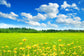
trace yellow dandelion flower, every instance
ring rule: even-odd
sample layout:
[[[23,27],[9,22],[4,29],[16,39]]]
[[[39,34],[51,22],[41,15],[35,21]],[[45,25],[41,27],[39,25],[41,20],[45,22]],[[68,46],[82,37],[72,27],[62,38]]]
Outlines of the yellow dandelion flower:
[[[17,52],[18,51],[14,51],[15,55]]]
[[[36,50],[34,50],[32,51],[36,52]]]
[[[73,51],[73,55],[76,55],[78,53],[74,52]]]
[[[67,46],[70,46],[70,44],[67,44]]]
[[[42,49],[45,49],[45,47],[42,47]]]
[[[15,52],[17,49],[18,48],[14,48]]]
[[[56,54],[54,51],[53,56],[57,56],[57,52]]]
[[[41,54],[44,56],[46,56],[46,54],[44,53]]]
[[[8,46],[6,46],[4,47],[8,48]]]
[[[4,48],[3,45],[2,48]]]
[[[24,43],[20,42],[19,45],[22,45]]]
[[[75,44],[73,42],[70,44]]]
[[[59,47],[64,47],[64,44],[59,44]]]
[[[78,46],[78,48],[81,48],[81,46]]]
[[[48,43],[45,43],[46,46]]]
[[[30,56],[28,53],[27,56]]]
[[[57,47],[55,46],[57,45],[53,45],[53,48]]]
[[[84,54],[84,51],[81,53]]]
[[[63,40],[60,39],[57,41],[61,42]]]
[[[72,47],[75,49],[77,47]]]
[[[52,49],[55,51],[57,51],[57,49],[55,48]]]
[[[21,41],[26,41],[28,39],[24,39]]]
[[[63,55],[66,53],[63,51],[60,53]]]
[[[50,49],[50,47],[45,48],[48,49]]]
[[[24,53],[22,56],[26,56]]]
[[[4,54],[6,51],[7,50],[3,50]]]
[[[24,48],[20,47],[20,51],[21,50]]]
[[[10,50],[6,51],[10,53],[12,51]]]
[[[32,47],[28,46],[25,48],[32,49],[30,48]]]

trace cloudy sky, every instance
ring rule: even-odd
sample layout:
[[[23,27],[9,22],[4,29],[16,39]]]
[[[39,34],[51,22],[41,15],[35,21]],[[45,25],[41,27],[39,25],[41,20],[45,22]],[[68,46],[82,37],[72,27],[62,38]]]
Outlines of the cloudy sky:
[[[24,27],[29,28],[33,28],[38,30],[45,29],[84,29],[84,0],[0,0],[0,28],[4,28],[15,27],[20,27],[20,28]]]

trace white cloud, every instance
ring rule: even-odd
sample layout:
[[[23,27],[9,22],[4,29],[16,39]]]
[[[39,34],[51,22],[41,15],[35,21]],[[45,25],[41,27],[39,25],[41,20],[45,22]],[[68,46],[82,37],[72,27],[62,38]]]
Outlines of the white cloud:
[[[43,23],[42,22],[41,26],[46,27],[47,25]]]
[[[61,4],[61,8],[65,8],[64,9],[68,7],[70,7],[70,6],[65,0],[62,6]]]
[[[40,12],[44,12],[47,16],[47,17],[54,18],[56,17],[59,11],[59,9],[58,11],[59,5],[56,3],[49,3],[48,5],[44,5],[46,4],[39,6],[41,7],[35,9]]]
[[[75,3],[74,3],[70,6],[74,9],[80,10],[79,9]]]
[[[40,23],[33,21],[29,21],[28,24],[31,25],[36,26],[40,26]]]
[[[33,21],[28,21],[30,22],[24,22],[27,23],[30,25],[35,26],[39,26],[46,27],[46,24]]]
[[[79,17],[74,17],[75,20],[80,21],[82,19]]]
[[[55,24],[51,24],[49,20],[48,24],[49,26],[57,28],[58,26]]]
[[[0,17],[7,18],[15,20],[17,16],[18,18],[18,15],[13,12],[10,12],[10,14],[0,12]]]
[[[21,26],[12,25],[10,24],[0,23],[0,28],[6,28],[13,27],[14,28],[19,27]]]
[[[74,9],[79,10],[79,9],[75,3],[72,3],[72,5],[68,4],[65,0],[62,6],[61,4],[61,8],[66,10],[67,11],[71,10]],[[71,8],[72,8],[73,9],[71,9]]]
[[[79,17],[75,17],[71,18],[71,17],[63,14],[59,14],[56,20],[56,22],[61,24],[72,25],[76,27],[80,27],[81,24],[81,20],[80,22],[81,18]]]
[[[46,15],[38,13],[36,16],[33,16],[29,13],[21,13],[21,15],[26,17],[27,19],[27,20],[31,21],[35,21],[44,20],[46,19]]]
[[[8,4],[6,0],[0,0],[0,4],[3,5],[8,6],[6,7],[11,7],[11,4],[9,2]]]
[[[69,9],[65,9],[65,11],[69,11]]]

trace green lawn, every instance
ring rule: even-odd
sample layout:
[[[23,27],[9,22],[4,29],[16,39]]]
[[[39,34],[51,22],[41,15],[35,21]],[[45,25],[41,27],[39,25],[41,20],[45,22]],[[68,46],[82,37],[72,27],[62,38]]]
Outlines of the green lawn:
[[[41,48],[44,47],[46,48],[49,47],[52,49],[53,44],[54,45],[58,46],[60,44],[64,44],[65,45],[69,44],[73,42],[74,44],[75,45],[68,47],[71,48],[75,46],[81,46],[82,47],[82,51],[80,52],[83,52],[84,48],[84,33],[0,33],[0,47],[1,53],[3,49],[1,48],[4,47],[4,49],[9,50],[13,50],[14,48],[18,48],[22,47],[26,48],[27,45],[32,46],[36,44],[38,44]],[[20,45],[18,44],[22,42],[23,43],[22,39],[26,39],[26,40],[23,45]],[[39,56],[36,54],[31,55],[29,56],[35,56],[33,55]],[[6,49],[5,46],[9,46],[10,47]],[[60,42],[57,40],[61,39],[61,41]],[[79,53],[78,55],[83,55]],[[1,54],[3,56],[7,56],[2,54]],[[13,54],[12,54],[9,56],[13,56]],[[31,54],[33,51],[30,52],[30,53]],[[60,55],[58,51],[57,54],[59,54]],[[22,56],[20,55],[16,54],[19,56]],[[47,45],[44,44],[47,43]],[[67,46],[63,47],[66,48],[66,47]],[[77,49],[76,52],[78,52]],[[47,55],[46,52],[45,54]],[[19,51],[18,52],[19,54]],[[49,54],[50,56],[50,53]]]

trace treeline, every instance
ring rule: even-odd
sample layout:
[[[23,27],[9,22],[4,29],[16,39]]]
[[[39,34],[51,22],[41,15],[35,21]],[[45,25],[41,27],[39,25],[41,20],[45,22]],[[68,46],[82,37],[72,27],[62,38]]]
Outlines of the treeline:
[[[73,29],[65,30],[55,30],[51,29],[47,30],[39,30],[39,31],[34,29],[28,28],[0,28],[0,33],[49,33],[62,32],[84,32],[84,30],[71,30]]]

